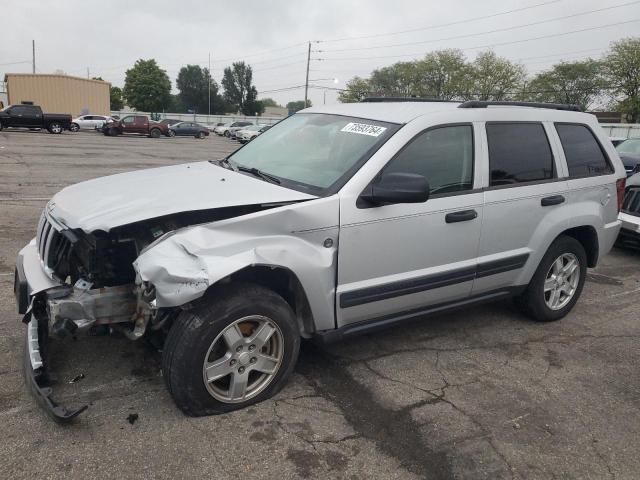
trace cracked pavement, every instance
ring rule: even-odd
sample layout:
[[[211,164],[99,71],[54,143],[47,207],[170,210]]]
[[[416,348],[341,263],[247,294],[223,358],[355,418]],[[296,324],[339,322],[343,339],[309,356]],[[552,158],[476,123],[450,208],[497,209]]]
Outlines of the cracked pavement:
[[[634,479],[640,471],[640,330],[636,297],[640,294],[640,257],[637,252],[615,248],[588,277],[583,294],[574,311],[559,323],[536,324],[519,313],[510,302],[500,302],[418,320],[412,324],[321,348],[304,342],[296,371],[286,387],[275,398],[231,414],[201,418],[187,418],[174,406],[161,377],[159,354],[148,345],[113,337],[92,337],[55,344],[53,366],[57,377],[56,398],[69,406],[89,403],[89,410],[66,428],[52,423],[35,405],[22,383],[21,356],[24,328],[16,314],[12,290],[14,260],[18,250],[33,237],[38,215],[49,197],[65,185],[103,175],[137,169],[221,157],[238,145],[215,135],[205,140],[183,139],[111,138],[88,132],[61,135],[5,131],[0,134],[0,358],[0,470],[5,478],[132,478],[182,478],[465,479]],[[126,421],[131,412],[140,415],[134,425]],[[81,373],[86,376],[74,384],[67,382]]]

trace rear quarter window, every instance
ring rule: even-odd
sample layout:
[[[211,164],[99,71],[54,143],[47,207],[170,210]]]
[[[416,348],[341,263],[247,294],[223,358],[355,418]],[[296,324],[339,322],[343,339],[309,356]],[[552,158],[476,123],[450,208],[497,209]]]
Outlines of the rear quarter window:
[[[490,186],[505,186],[528,182],[549,180],[555,177],[554,160],[544,127],[541,123],[518,123],[498,122],[486,124],[486,129],[489,151],[490,179]]]
[[[613,173],[613,169],[602,148],[592,132],[587,126],[578,124],[554,124],[561,142],[566,160],[570,177],[580,177],[598,175],[603,175]]]

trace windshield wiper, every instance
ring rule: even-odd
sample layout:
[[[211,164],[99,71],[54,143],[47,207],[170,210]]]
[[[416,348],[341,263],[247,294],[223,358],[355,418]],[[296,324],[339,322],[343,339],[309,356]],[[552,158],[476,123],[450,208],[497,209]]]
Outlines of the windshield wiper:
[[[281,181],[276,177],[272,175],[266,173],[254,167],[246,167],[241,165],[237,165],[237,169],[238,171],[250,173],[257,177],[261,178],[272,183],[281,184]]]
[[[212,163],[217,164],[223,167],[224,168],[236,171],[236,169],[233,164],[229,161],[227,157],[217,160],[211,160],[208,162]]]

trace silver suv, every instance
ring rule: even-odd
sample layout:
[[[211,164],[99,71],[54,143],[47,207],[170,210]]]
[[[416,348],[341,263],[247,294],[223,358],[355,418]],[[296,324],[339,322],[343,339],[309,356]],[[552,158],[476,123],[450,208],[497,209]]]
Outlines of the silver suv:
[[[69,186],[51,198],[41,217],[35,239],[18,253],[15,287],[17,303],[27,325],[27,369],[32,388],[59,421],[75,417],[84,407],[69,410],[52,402],[46,383],[45,340],[77,335],[107,325],[134,340],[154,332],[164,334],[163,375],[176,404],[189,415],[215,414],[237,409],[272,396],[284,385],[296,362],[302,337],[328,342],[474,303],[511,297],[537,322],[561,319],[573,308],[582,290],[587,270],[612,248],[620,227],[619,215],[626,174],[618,155],[592,116],[565,105],[378,101],[306,109],[281,122],[227,158],[114,175]]]

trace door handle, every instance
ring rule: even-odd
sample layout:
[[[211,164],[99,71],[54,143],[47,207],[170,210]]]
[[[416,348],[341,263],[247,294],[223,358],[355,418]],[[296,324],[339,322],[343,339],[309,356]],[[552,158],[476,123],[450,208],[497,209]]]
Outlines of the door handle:
[[[473,220],[473,219],[477,218],[478,214],[475,210],[465,210],[463,211],[454,212],[446,214],[445,219],[445,223],[453,223]]]
[[[541,206],[551,206],[560,204],[564,202],[565,202],[565,197],[562,195],[555,195],[553,196],[545,197],[541,199]]]

